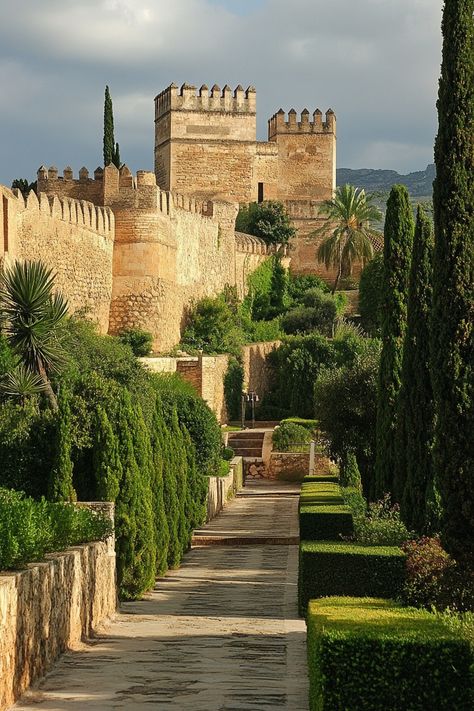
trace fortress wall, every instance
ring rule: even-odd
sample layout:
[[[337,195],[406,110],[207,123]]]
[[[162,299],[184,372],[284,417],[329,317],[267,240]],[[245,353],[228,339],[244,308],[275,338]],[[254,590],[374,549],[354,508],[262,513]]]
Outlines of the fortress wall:
[[[116,234],[114,265],[113,294],[110,317],[110,333],[116,333],[129,328],[142,328],[153,333],[155,351],[168,350],[179,342],[187,310],[193,302],[205,296],[218,294],[228,284],[233,284],[235,277],[235,249],[234,226],[237,209],[235,205],[224,203],[202,203],[188,196],[166,193],[154,187],[155,208],[140,209],[140,189],[136,189],[134,201],[123,190],[111,204],[115,214]]]
[[[97,321],[101,332],[106,333],[108,328],[110,302],[112,291],[112,268],[114,217],[108,208],[96,208],[92,203],[75,201],[68,198],[49,198],[44,194],[40,194],[39,200],[32,191],[25,202],[20,193],[14,194],[6,188],[0,188],[0,201],[2,208],[0,223],[3,227],[2,251],[6,261],[17,259],[28,260],[41,260],[56,273],[56,287],[68,298],[70,314],[83,309],[88,310],[91,317]]]

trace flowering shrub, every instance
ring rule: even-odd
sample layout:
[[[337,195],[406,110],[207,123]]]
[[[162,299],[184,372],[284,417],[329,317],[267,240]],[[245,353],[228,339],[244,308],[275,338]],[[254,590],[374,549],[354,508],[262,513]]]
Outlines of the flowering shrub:
[[[401,519],[400,514],[400,510],[398,504],[392,504],[389,493],[384,495],[383,499],[369,504],[367,512],[365,516],[355,516],[354,521],[355,541],[375,545],[400,545],[409,539],[413,534],[410,533]]]
[[[457,611],[465,611],[474,610],[474,571],[453,560],[443,548],[439,537],[425,537],[407,542],[402,546],[407,555],[407,578],[403,593],[403,600],[407,604],[419,607],[434,607],[439,610],[451,609]]]

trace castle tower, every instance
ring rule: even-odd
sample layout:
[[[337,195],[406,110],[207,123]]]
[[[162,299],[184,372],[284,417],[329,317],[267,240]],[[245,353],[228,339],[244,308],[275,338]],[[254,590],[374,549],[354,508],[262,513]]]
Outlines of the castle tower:
[[[198,91],[194,86],[183,84],[180,88],[172,84],[155,98],[155,172],[158,185],[163,189],[196,196],[202,199],[222,199],[234,202],[248,202],[254,198],[252,192],[256,136],[256,93],[253,86],[244,91],[240,84],[233,92],[227,84],[222,90],[215,84],[210,91],[204,84]]]
[[[281,108],[268,122],[268,139],[278,147],[278,199],[284,202],[305,200],[320,201],[331,198],[336,186],[336,116],[330,108],[326,113],[324,122],[321,110],[315,109],[311,121],[309,111],[305,108],[299,117],[294,109],[289,110],[287,120],[284,112]]]

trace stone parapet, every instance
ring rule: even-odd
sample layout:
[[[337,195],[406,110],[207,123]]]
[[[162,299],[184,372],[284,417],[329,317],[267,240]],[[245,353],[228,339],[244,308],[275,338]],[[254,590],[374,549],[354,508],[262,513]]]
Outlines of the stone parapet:
[[[6,711],[32,683],[47,672],[62,652],[80,647],[82,641],[93,636],[116,612],[115,551],[105,542],[94,542],[59,553],[47,555],[44,562],[31,564],[23,571],[0,574],[0,711]]]

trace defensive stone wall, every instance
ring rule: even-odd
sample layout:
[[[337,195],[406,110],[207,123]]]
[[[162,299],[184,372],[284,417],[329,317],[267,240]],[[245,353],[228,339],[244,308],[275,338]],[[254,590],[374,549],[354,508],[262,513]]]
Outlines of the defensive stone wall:
[[[3,237],[0,241],[0,259],[8,263],[14,260],[41,260],[56,273],[56,286],[68,299],[71,313],[79,309],[89,311],[91,317],[98,322],[101,332],[106,333],[108,329],[110,304],[112,293],[112,269],[114,226],[114,216],[110,209],[96,206],[90,202],[40,193],[38,198],[34,192],[30,192],[26,201],[20,192],[0,186],[0,228],[3,232]]]
[[[92,636],[116,612],[115,553],[108,542],[97,542],[70,549],[64,552],[46,556],[45,562],[29,565],[25,571],[0,574],[0,660],[0,711],[6,711],[32,683],[47,672],[61,653],[68,649],[78,648],[83,640]]]

